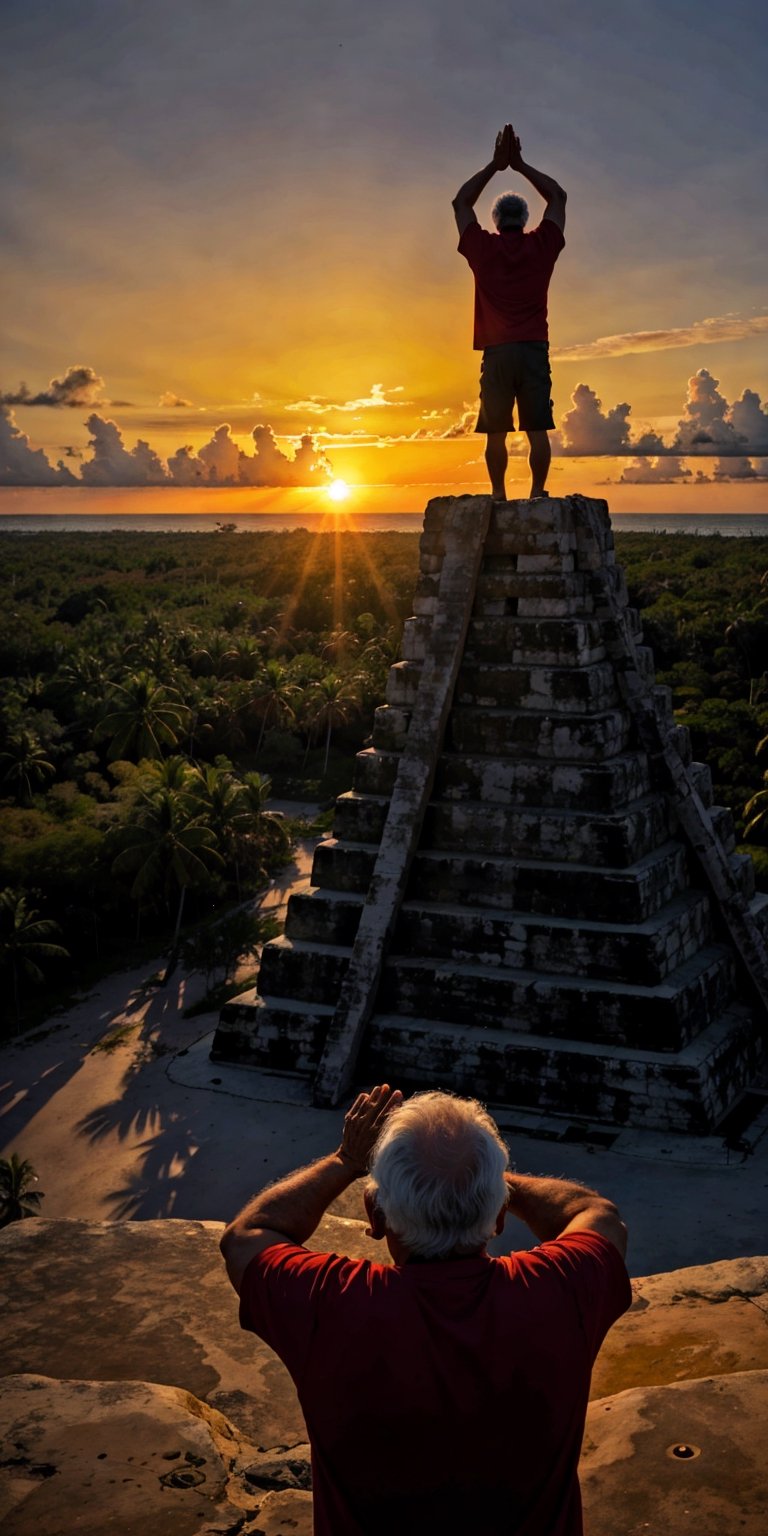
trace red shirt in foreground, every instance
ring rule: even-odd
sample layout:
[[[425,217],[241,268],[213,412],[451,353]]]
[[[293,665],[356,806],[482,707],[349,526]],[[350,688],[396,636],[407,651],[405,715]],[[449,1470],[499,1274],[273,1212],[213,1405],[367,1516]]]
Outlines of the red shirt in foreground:
[[[545,218],[539,226],[528,234],[519,228],[495,234],[486,231],[475,221],[465,229],[459,240],[458,250],[466,259],[475,276],[474,349],[515,341],[548,341],[547,296],[549,283],[555,263],[565,244],[565,236],[553,220]]]
[[[426,1536],[582,1536],[582,1518],[577,1471],[593,1361],[609,1327],[630,1306],[632,1288],[617,1248],[597,1233],[583,1231],[501,1258],[483,1256],[393,1267],[316,1252],[289,1243],[272,1245],[249,1263],[241,1290],[240,1323],[263,1338],[285,1363],[295,1383],[312,1443],[315,1536]]]

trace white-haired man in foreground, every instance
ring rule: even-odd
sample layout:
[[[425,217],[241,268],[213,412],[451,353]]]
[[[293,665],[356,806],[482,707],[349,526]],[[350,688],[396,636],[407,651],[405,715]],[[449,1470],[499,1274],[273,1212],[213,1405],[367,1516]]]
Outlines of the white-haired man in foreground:
[[[570,1536],[583,1531],[577,1470],[593,1363],[607,1330],[632,1301],[625,1263],[626,1229],[613,1202],[575,1183],[510,1174],[508,1151],[492,1118],[479,1102],[436,1091],[417,1094],[407,1101],[385,1084],[359,1096],[347,1114],[339,1150],[262,1191],[227,1227],[221,1245],[230,1278],[240,1297],[240,1325],[260,1336],[282,1358],[296,1385],[312,1446],[315,1536]],[[355,1180],[368,1177],[364,1192],[370,1235],[388,1242],[392,1266],[310,1250],[304,1247],[330,1204]],[[539,1241],[535,1247],[492,1259],[485,1246],[512,1213]]]
[[[551,455],[548,432],[554,428],[549,358],[547,299],[550,278],[565,241],[566,193],[556,180],[524,161],[519,138],[510,124],[498,133],[492,160],[462,186],[452,201],[459,234],[458,250],[466,259],[475,277],[474,348],[483,352],[480,383],[480,410],[475,430],[488,436],[485,455],[494,499],[506,500],[505,479],[507,464],[506,434],[514,428],[513,408],[517,405],[519,430],[528,436],[532,499],[544,496]],[[480,228],[473,207],[495,173],[509,167],[524,176],[544,199],[546,207],[542,222],[531,232],[525,233],[529,212],[525,199],[509,191],[496,198],[492,211],[495,234]]]

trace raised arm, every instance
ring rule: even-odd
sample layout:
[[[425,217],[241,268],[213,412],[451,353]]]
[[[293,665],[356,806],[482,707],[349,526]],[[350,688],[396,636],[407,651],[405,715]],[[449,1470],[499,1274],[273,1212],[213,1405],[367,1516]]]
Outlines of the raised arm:
[[[509,167],[518,172],[528,180],[545,201],[546,209],[544,217],[555,223],[560,230],[564,231],[567,194],[555,179],[531,166],[523,160],[519,138],[510,124],[504,131],[509,134],[510,150]]]
[[[511,142],[511,128],[508,126],[498,132],[496,139],[493,158],[484,168],[476,173],[463,184],[452,201],[456,221],[460,236],[471,223],[476,222],[474,206],[479,197],[496,172],[505,169],[509,164],[509,157]]]
[[[402,1094],[385,1084],[375,1087],[370,1094],[360,1093],[345,1117],[341,1143],[337,1151],[269,1186],[253,1198],[225,1229],[220,1245],[232,1286],[239,1293],[245,1271],[253,1258],[270,1246],[286,1242],[303,1245],[313,1234],[330,1204],[353,1182],[367,1173],[369,1157],[387,1114],[402,1100]]]
[[[585,1186],[563,1180],[509,1173],[505,1175],[509,1189],[508,1210],[524,1223],[540,1241],[552,1240],[570,1232],[587,1230],[596,1231],[613,1243],[623,1258],[627,1248],[627,1230],[614,1203]]]

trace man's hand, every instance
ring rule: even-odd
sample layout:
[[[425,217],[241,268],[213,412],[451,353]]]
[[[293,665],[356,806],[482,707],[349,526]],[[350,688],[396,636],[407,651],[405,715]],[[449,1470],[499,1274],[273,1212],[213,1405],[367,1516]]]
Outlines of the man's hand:
[[[510,154],[512,146],[511,138],[512,132],[511,125],[507,125],[499,131],[496,137],[493,159],[493,166],[496,171],[502,171],[510,165]]]
[[[505,131],[509,136],[509,157],[508,164],[513,170],[520,171],[523,163],[521,147],[519,136],[517,136],[511,124],[506,127]]]
[[[369,1158],[380,1133],[384,1121],[390,1112],[402,1102],[403,1095],[400,1090],[391,1090],[388,1084],[377,1085],[370,1093],[361,1093],[345,1116],[342,1140],[337,1155],[354,1170],[357,1178],[367,1175]]]

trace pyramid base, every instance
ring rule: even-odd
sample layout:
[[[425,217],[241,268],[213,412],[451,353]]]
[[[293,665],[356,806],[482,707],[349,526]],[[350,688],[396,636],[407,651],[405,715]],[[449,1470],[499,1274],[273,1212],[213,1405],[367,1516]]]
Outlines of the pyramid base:
[[[357,1076],[360,1082],[393,1081],[407,1089],[443,1088],[516,1109],[588,1118],[593,1124],[705,1135],[712,1132],[740,1094],[754,1081],[766,1057],[751,1010],[736,1003],[679,1052],[660,1052],[566,1041],[509,1030],[472,1027],[438,1020],[379,1014],[372,1019]],[[229,1002],[223,1009],[210,1058],[275,1071],[286,1071],[313,1080],[333,1011],[332,1006],[262,998],[251,992]]]

